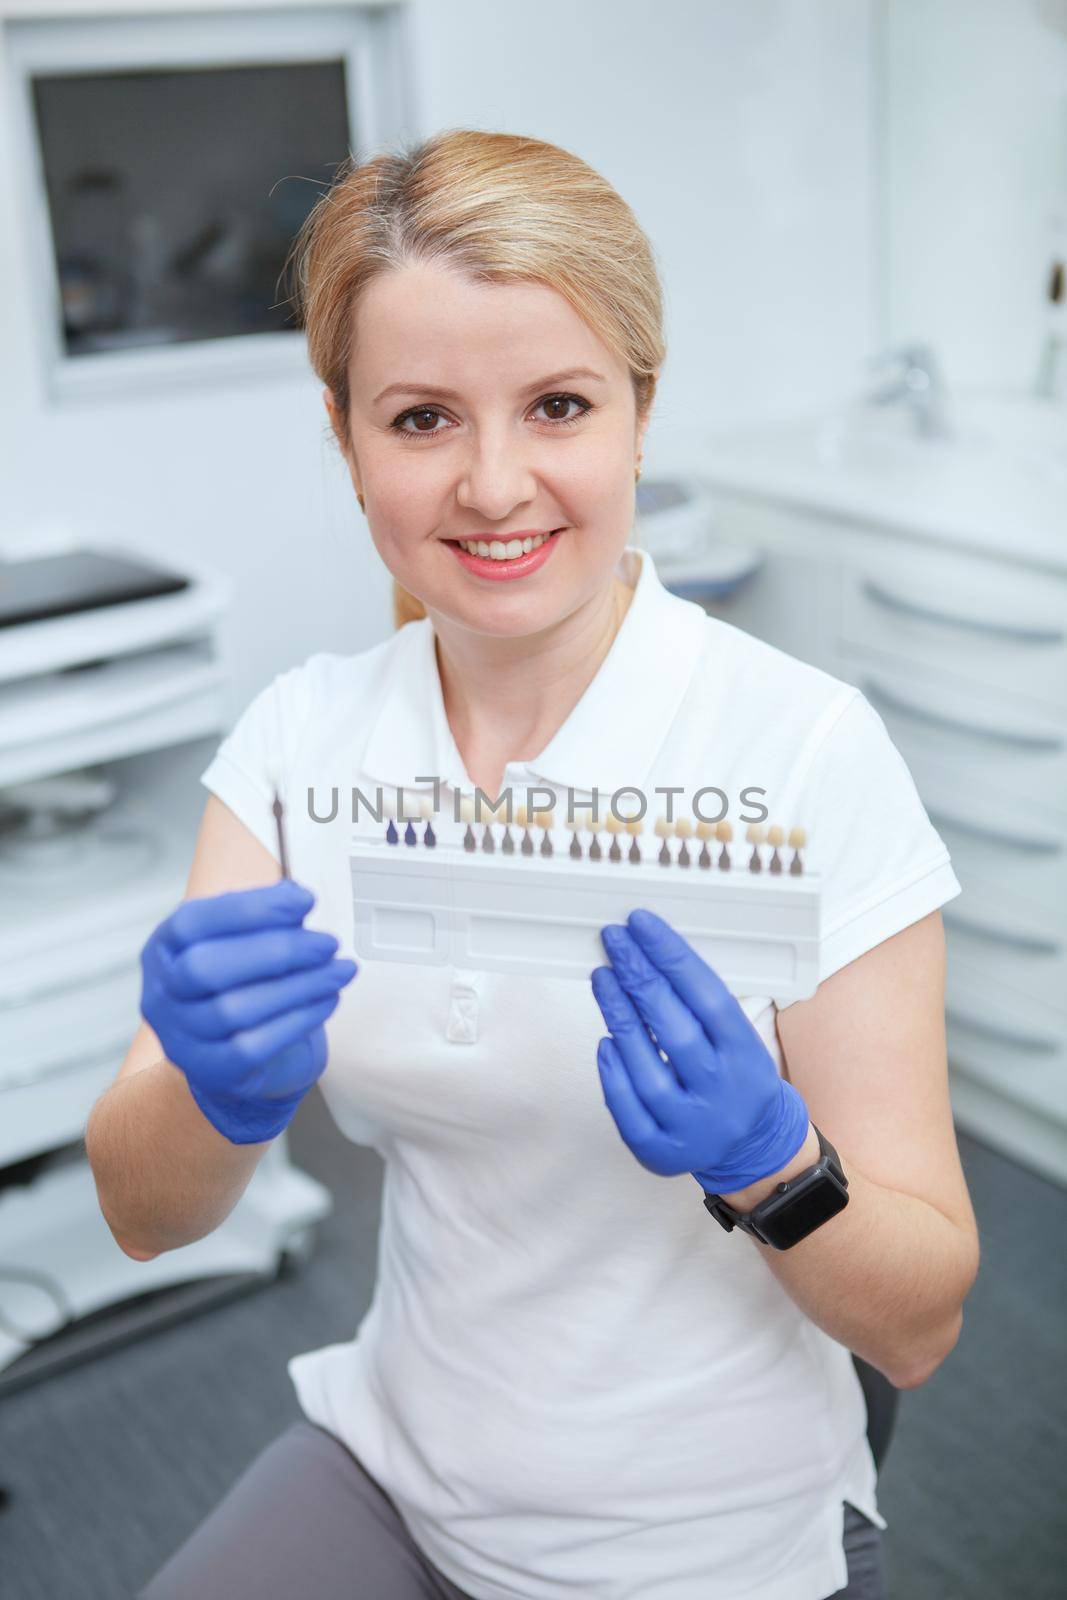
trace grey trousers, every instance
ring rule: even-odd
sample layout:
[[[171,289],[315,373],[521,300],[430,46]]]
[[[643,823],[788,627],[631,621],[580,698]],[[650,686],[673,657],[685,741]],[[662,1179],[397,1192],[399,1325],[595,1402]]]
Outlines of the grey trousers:
[[[426,1560],[411,1538],[393,1502],[345,1447],[327,1431],[302,1418],[280,1435],[253,1460],[217,1506],[140,1593],[138,1600],[290,1600],[301,1594],[327,1600],[471,1600]],[[844,1542],[849,1582],[832,1600],[886,1600],[881,1530],[845,1501]]]

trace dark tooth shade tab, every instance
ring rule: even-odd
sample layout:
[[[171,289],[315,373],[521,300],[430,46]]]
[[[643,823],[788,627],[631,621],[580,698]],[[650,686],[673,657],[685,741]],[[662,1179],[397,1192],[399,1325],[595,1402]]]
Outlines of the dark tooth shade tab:
[[[399,843],[398,835],[393,820],[389,818],[386,831],[386,842],[393,844]]]
[[[409,820],[405,829],[404,840],[406,845],[413,846],[417,843],[417,839],[413,823]]]
[[[706,840],[704,841],[698,858],[698,868],[709,869],[712,863]]]
[[[666,866],[671,864],[671,858],[666,839],[664,837],[658,857],[659,863]]]
[[[602,851],[599,842],[595,833],[594,833],[589,847],[588,856],[590,860],[600,860],[602,857]]]
[[[572,859],[578,860],[582,858],[582,850],[577,832],[575,832],[572,837],[571,843],[569,849],[569,854]]]
[[[463,848],[467,851],[476,851],[476,843],[473,831],[470,824],[468,822],[463,839]]]
[[[613,836],[608,854],[609,858],[612,862],[620,862],[622,858],[619,842],[617,837]]]
[[[514,853],[515,846],[509,829],[506,825],[501,843],[501,851],[505,854],[510,854]]]
[[[493,853],[495,850],[495,841],[493,837],[490,825],[486,824],[484,828],[482,847],[483,853]]]
[[[427,847],[432,848],[436,846],[436,837],[432,828],[431,822],[427,819],[424,836],[424,843]]]

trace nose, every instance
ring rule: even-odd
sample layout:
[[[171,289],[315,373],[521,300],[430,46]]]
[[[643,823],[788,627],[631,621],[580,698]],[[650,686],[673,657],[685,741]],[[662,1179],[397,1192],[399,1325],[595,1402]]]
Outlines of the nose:
[[[530,442],[519,439],[504,425],[483,427],[460,462],[455,493],[458,505],[475,513],[488,523],[501,521],[508,517],[520,506],[531,503],[537,496],[537,481]]]

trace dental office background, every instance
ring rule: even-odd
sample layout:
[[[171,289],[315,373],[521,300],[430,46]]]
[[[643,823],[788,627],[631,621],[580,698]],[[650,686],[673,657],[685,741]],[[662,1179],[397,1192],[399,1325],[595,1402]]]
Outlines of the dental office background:
[[[666,285],[668,354],[645,452],[637,533],[667,583],[720,616],[864,688],[906,759],[965,890],[944,914],[949,952],[947,1011],[953,1110],[983,1239],[983,1267],[953,1359],[902,1405],[880,1483],[894,1593],[914,1600],[1053,1595],[1067,1552],[1058,1504],[1067,1106],[1067,0],[615,0],[284,5],[248,0],[0,0],[0,563],[66,556],[105,551],[182,579],[171,592],[0,627],[0,1590],[12,1600],[127,1594],[206,1513],[291,1410],[283,1363],[294,1351],[349,1335],[371,1292],[381,1164],[375,1152],[343,1141],[313,1092],[225,1225],[207,1239],[144,1264],[123,1256],[100,1217],[80,1138],[91,1105],[115,1075],[138,1021],[139,948],[182,894],[203,797],[195,778],[239,712],[271,676],[318,650],[359,652],[391,631],[390,586],[327,431],[316,382],[275,288],[286,248],[315,195],[344,155],[455,124],[525,132],[577,151],[616,184],[653,240]],[[248,1369],[198,1406],[199,1372]],[[0,565],[1,608],[16,568]]]

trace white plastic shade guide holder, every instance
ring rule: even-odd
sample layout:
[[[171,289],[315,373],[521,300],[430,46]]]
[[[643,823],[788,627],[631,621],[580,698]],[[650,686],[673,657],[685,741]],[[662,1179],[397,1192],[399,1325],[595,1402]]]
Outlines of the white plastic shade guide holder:
[[[818,874],[789,869],[800,853],[763,842],[733,845],[729,871],[719,867],[722,845],[714,846],[711,865],[697,866],[696,841],[687,866],[677,864],[682,840],[643,841],[639,865],[628,859],[629,840],[619,860],[571,857],[566,829],[541,830],[551,838],[553,855],[521,854],[514,845],[525,829],[511,825],[512,851],[502,850],[503,822],[477,825],[474,850],[451,838],[426,848],[420,823],[414,845],[401,823],[396,844],[364,828],[352,835],[349,850],[354,919],[354,952],[363,959],[588,980],[592,969],[608,960],[599,933],[605,923],[623,923],[632,910],[643,907],[662,917],[711,965],[735,995],[771,995],[782,1004],[810,997],[818,986],[821,896]],[[486,829],[495,836],[491,853],[481,848]],[[760,870],[749,870],[754,850]]]

